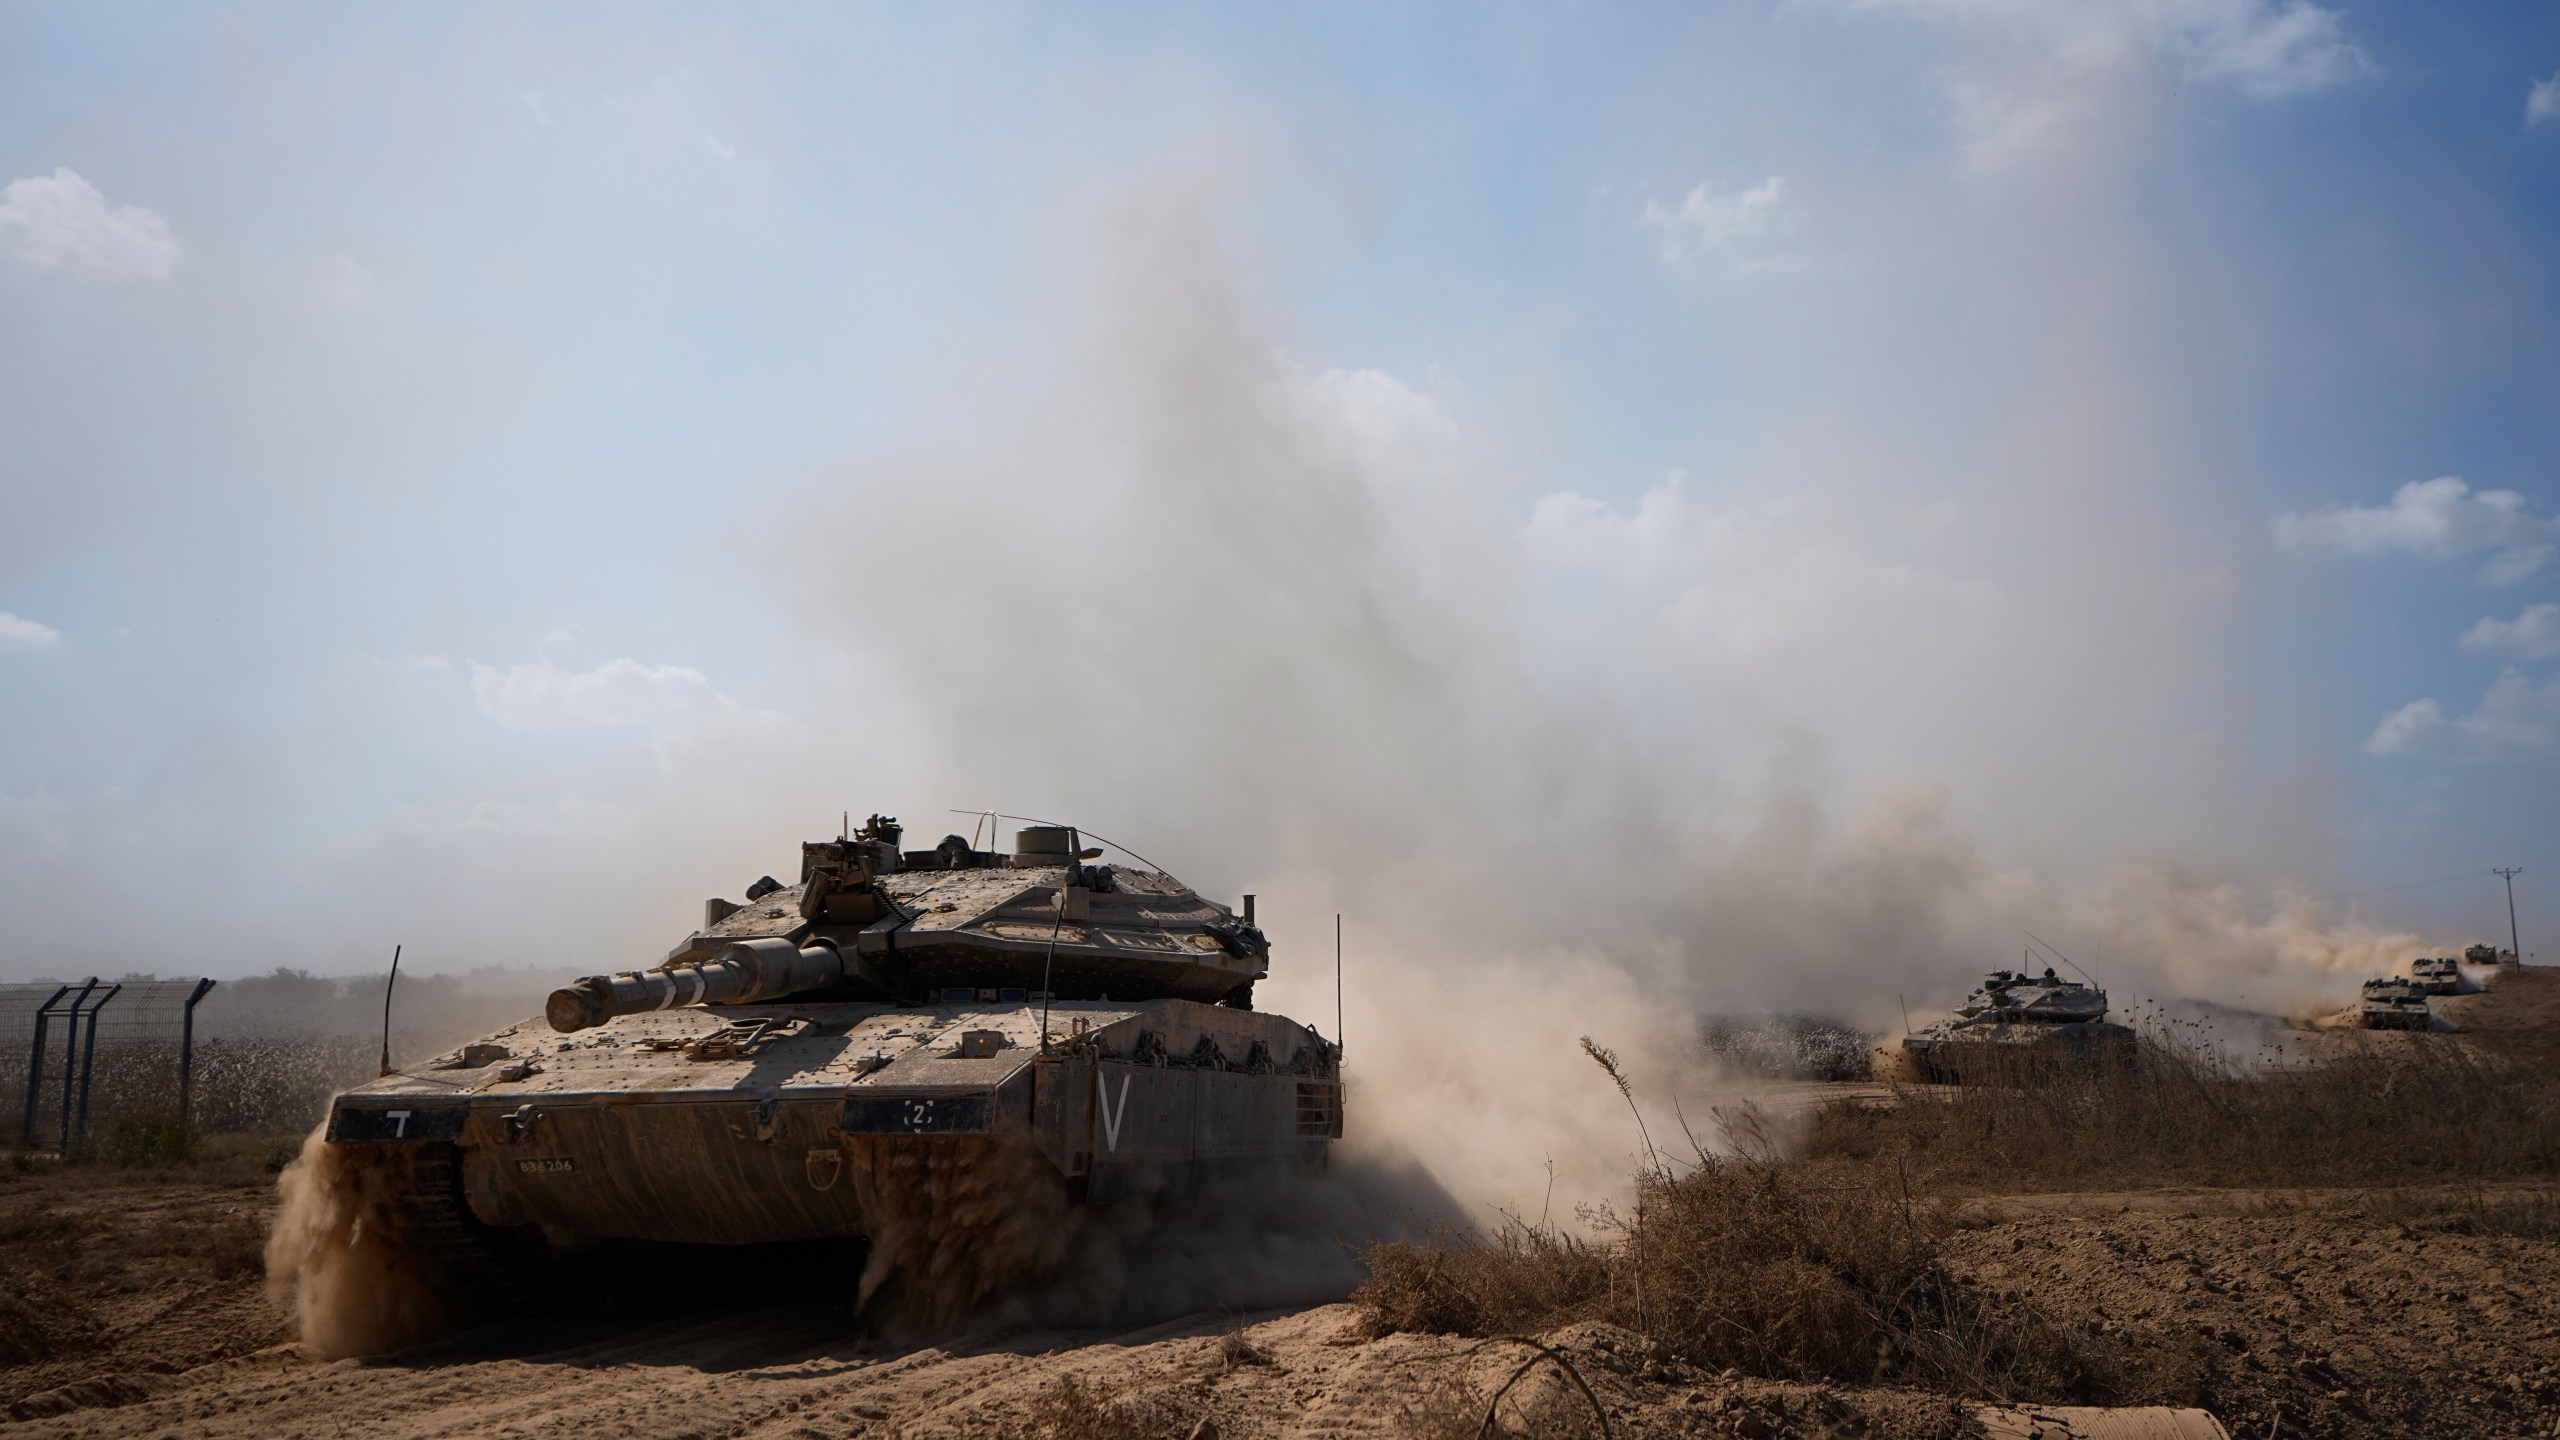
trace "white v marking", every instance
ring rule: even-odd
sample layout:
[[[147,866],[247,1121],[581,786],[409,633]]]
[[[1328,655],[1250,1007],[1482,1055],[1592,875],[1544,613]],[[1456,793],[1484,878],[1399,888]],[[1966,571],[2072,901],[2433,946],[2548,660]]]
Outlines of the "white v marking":
[[[1116,1107],[1110,1096],[1107,1078],[1097,1072],[1097,1096],[1105,1133],[1107,1149],[1116,1153],[1117,1141],[1125,1111],[1132,1075],[1124,1075]]]

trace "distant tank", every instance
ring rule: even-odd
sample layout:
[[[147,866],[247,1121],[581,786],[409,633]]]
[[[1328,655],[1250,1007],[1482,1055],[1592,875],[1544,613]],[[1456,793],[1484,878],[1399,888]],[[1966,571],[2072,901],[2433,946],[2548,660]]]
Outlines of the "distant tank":
[[[2426,1001],[2426,992],[2417,980],[2396,978],[2371,979],[2363,984],[2358,1012],[2360,1021],[2366,1028],[2426,1030],[2432,1027],[2432,1013]]]
[[[2458,963],[2451,956],[2415,959],[2411,964],[2412,980],[2425,995],[2440,995],[2458,993],[2461,979]]]
[[[2089,984],[2060,979],[2049,966],[2038,976],[2004,970],[1993,972],[1949,1018],[1904,1037],[1902,1047],[1924,1079],[1961,1083],[2024,1075],[2043,1064],[2089,1065],[2131,1058],[2134,1036],[2130,1028],[2105,1021],[2108,1005],[2105,992]]]
[[[2466,963],[2483,966],[2517,962],[2517,956],[2513,950],[2501,950],[2490,944],[2473,944],[2466,948],[2463,958]]]
[[[704,924],[651,968],[583,979],[550,995],[545,1015],[344,1093],[333,1102],[325,1137],[396,1170],[411,1235],[432,1248],[451,1291],[508,1291],[528,1257],[615,1240],[743,1245],[847,1236],[903,1248],[898,1264],[960,1263],[932,1252],[940,1210],[965,1193],[1031,1213],[1195,1186],[1210,1178],[1323,1166],[1343,1127],[1339,1050],[1305,1025],[1249,1008],[1270,954],[1247,895],[1239,915],[1151,867],[1101,864],[1072,827],[1028,826],[1008,854],[981,851],[959,835],[907,852],[895,819],[875,815],[858,834],[803,845],[797,883],[760,878],[740,902],[708,901]]]

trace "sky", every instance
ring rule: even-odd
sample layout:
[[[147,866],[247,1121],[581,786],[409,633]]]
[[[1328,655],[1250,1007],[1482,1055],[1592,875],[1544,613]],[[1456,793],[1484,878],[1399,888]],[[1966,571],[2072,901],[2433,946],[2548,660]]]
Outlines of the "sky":
[[[1643,1064],[1702,1010],[1802,1007],[1868,1020],[1949,1003],[2035,931],[2130,991],[2285,1009],[2332,1003],[2384,964],[2506,930],[2495,866],[2514,866],[2526,951],[2549,955],[2560,773],[2560,9],[2204,0],[1763,0],[1763,4],[959,7],[12,7],[0,26],[0,975],[377,971],[395,942],[423,969],[640,965],[844,814],[899,813],[922,845],[986,808],[1083,824],[1226,898],[1255,889],[1280,956],[1269,1003],[1328,1010],[1330,916],[1348,917],[1351,1034],[1532,1035],[1542,1055],[1595,1028]],[[1482,1085],[1460,1048],[1416,1042],[1418,1088]]]

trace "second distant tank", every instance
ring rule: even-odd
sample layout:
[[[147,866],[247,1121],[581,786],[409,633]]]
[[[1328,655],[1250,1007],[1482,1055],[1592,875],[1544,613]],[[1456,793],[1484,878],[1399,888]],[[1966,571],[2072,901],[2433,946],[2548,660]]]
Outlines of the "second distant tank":
[[[1993,972],[1948,1019],[1905,1036],[1901,1045],[1925,1080],[1962,1083],[2028,1075],[2040,1064],[2088,1065],[2131,1058],[2135,1036],[2128,1027],[2107,1022],[2107,993],[2091,984],[2061,979],[2049,966],[2038,976],[2004,970]]]
[[[2431,1028],[2433,1017],[2426,1000],[2426,993],[2417,981],[2393,977],[2367,981],[2363,984],[2358,1014],[2365,1028],[2423,1030]]]
[[[2451,957],[2418,958],[2411,964],[2412,980],[2427,995],[2443,995],[2457,993],[2460,988],[2459,964]]]

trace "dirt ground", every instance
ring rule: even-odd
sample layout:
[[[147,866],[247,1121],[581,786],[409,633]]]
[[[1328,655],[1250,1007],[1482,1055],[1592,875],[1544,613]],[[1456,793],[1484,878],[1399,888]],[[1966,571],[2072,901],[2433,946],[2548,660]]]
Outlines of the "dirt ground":
[[[984,1334],[927,1346],[871,1337],[839,1296],[805,1293],[797,1273],[678,1273],[653,1303],[644,1289],[599,1313],[512,1321],[396,1357],[319,1364],[300,1356],[256,1269],[256,1245],[273,1191],[253,1169],[217,1166],[183,1176],[40,1170],[0,1184],[0,1395],[10,1436],[347,1436],[915,1437],[1021,1431],[1066,1378],[1132,1408],[1134,1433],[1186,1436],[1206,1417],[1226,1436],[1468,1433],[1483,1396],[1532,1352],[1514,1343],[1404,1335],[1368,1340],[1351,1305],[1244,1316],[1196,1315],[1139,1331]],[[2058,1322],[2116,1336],[2192,1377],[2191,1396],[2246,1435],[2550,1436],[2560,1416],[2560,1243],[2483,1232],[2474,1216],[2560,1196],[2520,1190],[2387,1196],[2402,1218],[2373,1214],[2375,1196],[2171,1191],[1984,1201],[1951,1245],[1960,1276],[1982,1286],[2032,1295]],[[1616,1434],[1915,1435],[1945,1432],[1946,1402],[1897,1391],[1792,1386],[1696,1372],[1649,1359],[1644,1341],[1605,1326],[1583,1324],[1543,1337],[1566,1353],[1610,1410]],[[1547,1366],[1527,1386],[1559,1426],[1571,1418],[1560,1372]]]
[[[1241,1315],[1199,1314],[1128,1332],[983,1333],[922,1345],[880,1338],[851,1313],[850,1290],[790,1264],[736,1263],[690,1251],[663,1276],[561,1315],[516,1319],[393,1357],[323,1363],[301,1356],[259,1267],[282,1148],[242,1142],[184,1169],[136,1170],[0,1161],[0,1435],[265,1437],[612,1436],[791,1440],[962,1435],[1193,1436],[1205,1419],[1219,1436],[1472,1435],[1485,1398],[1534,1352],[1520,1343],[1410,1334],[1368,1339],[1352,1305]],[[1973,1198],[1948,1249],[1960,1280],[2033,1300],[2055,1323],[2112,1338],[2244,1437],[2560,1435],[2560,1191],[2520,1185],[2398,1191],[2172,1189]],[[1980,1434],[1950,1400],[1904,1391],[1784,1384],[1684,1369],[1627,1332],[1585,1323],[1545,1335],[1608,1410],[1614,1435],[1913,1436]],[[2560,971],[2517,985],[2512,1008],[2465,1004],[2464,1033],[2480,1044],[2538,1052],[2560,1016]],[[1506,1416],[1529,1433],[1584,1433],[1569,1376],[1550,1363],[1525,1380]]]

